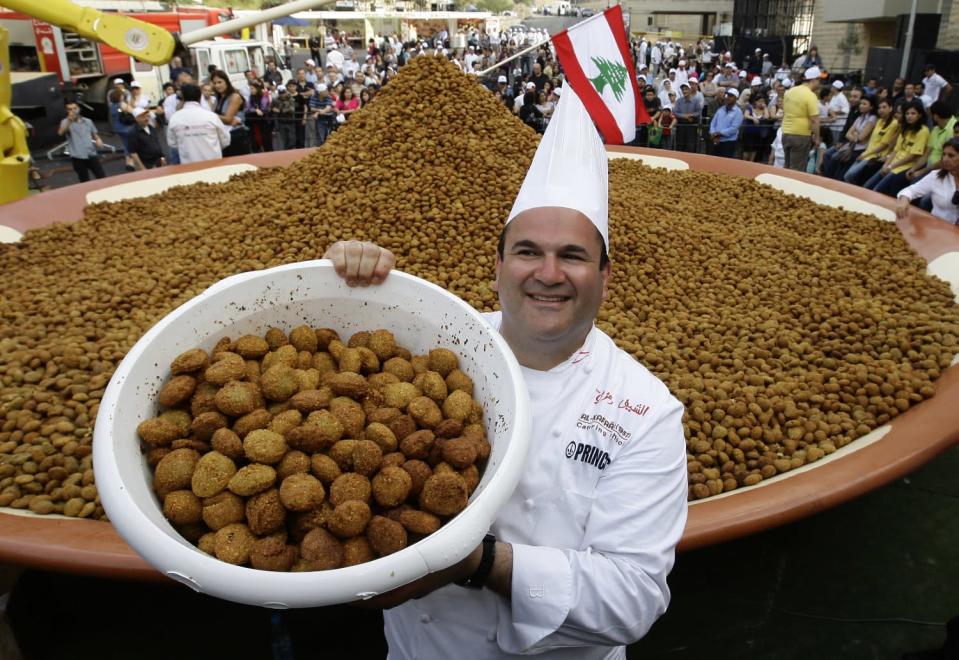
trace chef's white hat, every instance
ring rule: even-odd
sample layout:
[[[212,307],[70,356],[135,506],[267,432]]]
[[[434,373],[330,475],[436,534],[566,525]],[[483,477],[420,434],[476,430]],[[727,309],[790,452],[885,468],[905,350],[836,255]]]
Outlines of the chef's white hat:
[[[507,224],[526,210],[543,207],[561,207],[579,211],[597,228],[603,238],[604,246],[608,250],[608,164],[606,150],[588,113],[571,86],[565,85],[560,100],[536,151],[531,165],[508,217]]]

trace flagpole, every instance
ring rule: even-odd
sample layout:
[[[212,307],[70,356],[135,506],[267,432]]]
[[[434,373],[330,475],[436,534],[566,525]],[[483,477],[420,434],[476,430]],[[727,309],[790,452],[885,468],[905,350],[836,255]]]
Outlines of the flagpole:
[[[554,36],[551,36],[546,39],[531,46],[505,59],[486,69],[479,72],[474,72],[474,75],[482,76],[545,44],[550,42]],[[593,16],[581,21],[570,27],[563,30],[566,31],[577,28],[605,15],[605,11],[597,13]]]

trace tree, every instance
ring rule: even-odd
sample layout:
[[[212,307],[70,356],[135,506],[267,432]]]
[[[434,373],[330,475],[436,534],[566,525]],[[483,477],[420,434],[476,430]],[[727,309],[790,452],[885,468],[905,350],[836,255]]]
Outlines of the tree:
[[[478,9],[496,14],[513,9],[513,4],[512,0],[479,0],[475,3]]]

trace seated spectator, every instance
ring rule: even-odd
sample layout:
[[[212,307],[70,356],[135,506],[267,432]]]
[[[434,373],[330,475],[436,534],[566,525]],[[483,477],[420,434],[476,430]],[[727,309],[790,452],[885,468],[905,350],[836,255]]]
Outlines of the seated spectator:
[[[857,156],[843,177],[843,181],[856,185],[862,185],[881,168],[885,158],[894,146],[898,136],[899,124],[894,115],[893,105],[891,99],[886,98],[878,101],[877,106],[878,121],[870,134],[869,141],[865,150]]]
[[[830,150],[824,158],[822,174],[833,179],[842,180],[846,172],[860,155],[865,152],[878,119],[874,109],[875,104],[872,96],[864,96],[860,99],[857,118],[844,136],[845,140],[843,144]]]
[[[911,201],[927,196],[931,197],[933,215],[953,225],[959,225],[959,165],[959,139],[952,138],[945,143],[939,163],[940,167],[926,174],[922,179],[898,192],[896,212],[897,219],[904,220],[909,216],[911,209]]]
[[[917,181],[933,170],[939,168],[939,162],[941,158],[944,144],[953,137],[957,123],[951,107],[945,102],[937,101],[932,103],[930,109],[933,125],[927,145],[926,151],[922,158],[907,171],[907,176],[910,181]]]
[[[921,103],[917,98],[903,105],[904,122],[894,149],[886,158],[880,170],[865,183],[865,187],[887,195],[894,196],[909,183],[906,173],[922,156],[925,152],[930,130],[925,126],[926,115]]]

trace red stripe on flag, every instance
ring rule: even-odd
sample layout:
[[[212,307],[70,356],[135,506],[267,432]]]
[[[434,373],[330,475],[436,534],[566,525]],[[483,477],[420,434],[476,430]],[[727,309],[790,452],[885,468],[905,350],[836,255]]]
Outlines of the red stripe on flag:
[[[566,29],[552,38],[557,55],[565,72],[567,79],[583,103],[590,116],[603,136],[606,144],[623,144],[623,136],[613,115],[586,76],[575,55],[574,51]]]
[[[616,5],[603,12],[627,68],[636,106],[636,124],[639,125],[652,123],[649,116],[639,92],[634,62],[628,44],[620,5]]]

